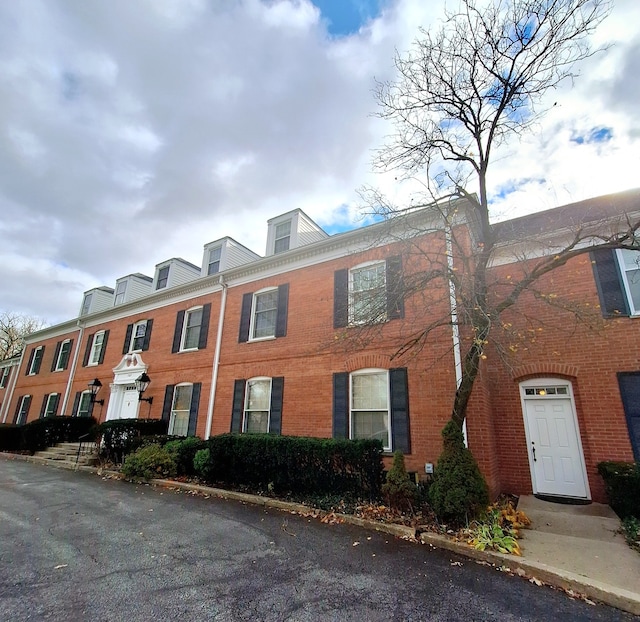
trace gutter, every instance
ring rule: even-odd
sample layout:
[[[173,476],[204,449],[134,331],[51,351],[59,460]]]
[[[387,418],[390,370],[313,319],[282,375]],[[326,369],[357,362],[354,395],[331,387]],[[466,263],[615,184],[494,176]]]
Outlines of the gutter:
[[[69,398],[71,387],[73,382],[82,340],[84,332],[84,327],[79,319],[77,323],[79,333],[78,334],[76,346],[68,378],[62,405],[60,412],[64,415],[65,413]],[[69,416],[73,416],[72,412]]]
[[[216,392],[221,348],[222,335],[224,323],[228,285],[224,280],[224,276],[220,274],[219,283],[222,288],[222,293],[219,314],[219,319],[216,339],[216,343],[213,362],[210,393],[207,411],[207,421],[205,431],[205,438],[211,438],[211,430]]]
[[[16,368],[16,372],[10,382],[10,387],[7,392],[3,405],[4,411],[4,415],[1,423],[6,423],[6,421],[9,410],[10,405],[12,400],[15,387],[17,383],[18,376],[23,362],[25,353],[27,348],[26,343],[20,355],[20,359],[18,364]]]

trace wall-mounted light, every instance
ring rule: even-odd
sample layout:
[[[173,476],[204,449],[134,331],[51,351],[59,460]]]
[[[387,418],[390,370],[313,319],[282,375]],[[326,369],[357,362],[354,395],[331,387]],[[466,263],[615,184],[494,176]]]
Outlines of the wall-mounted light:
[[[92,382],[88,383],[88,386],[91,392],[91,396],[90,400],[91,404],[97,404],[104,405],[104,399],[96,400],[96,396],[102,386],[102,384],[99,379],[95,378]]]
[[[139,395],[138,400],[148,402],[151,406],[153,399],[153,397],[144,398],[143,395],[147,389],[150,383],[150,379],[148,375],[144,372],[136,379],[135,384]]]

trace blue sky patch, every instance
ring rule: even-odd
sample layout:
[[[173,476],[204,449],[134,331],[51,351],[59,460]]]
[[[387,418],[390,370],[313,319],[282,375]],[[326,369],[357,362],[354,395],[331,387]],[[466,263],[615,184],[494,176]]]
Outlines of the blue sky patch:
[[[322,16],[328,23],[328,30],[331,35],[338,36],[346,36],[355,33],[365,24],[380,13],[382,0],[313,0],[313,4],[320,9]]]
[[[612,128],[606,127],[593,128],[586,134],[574,134],[570,140],[575,143],[580,145],[584,144],[601,143],[607,142],[613,139],[613,132]]]

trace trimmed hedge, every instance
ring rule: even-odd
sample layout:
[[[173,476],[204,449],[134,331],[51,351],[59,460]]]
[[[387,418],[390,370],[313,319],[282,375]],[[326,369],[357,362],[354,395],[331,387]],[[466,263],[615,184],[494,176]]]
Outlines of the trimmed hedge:
[[[0,451],[20,451],[22,448],[22,426],[11,424],[0,424]]]
[[[604,478],[606,492],[612,509],[623,519],[633,516],[640,520],[640,462],[633,463],[621,462],[602,462],[598,464],[598,472]]]
[[[63,442],[76,442],[96,425],[95,419],[91,417],[61,417],[48,417],[35,420],[22,426],[22,444],[21,449],[34,453]]]
[[[200,472],[206,474],[207,483],[234,487],[239,486],[258,491],[268,490],[281,495],[319,495],[327,493],[349,495],[360,497],[379,498],[383,475],[382,444],[376,440],[342,440],[270,435],[266,434],[225,434],[207,439],[206,446],[209,450],[207,464],[202,463],[206,454],[198,453]]]
[[[132,452],[138,438],[143,436],[166,435],[169,421],[156,419],[142,419],[132,418],[107,421],[94,428],[96,437],[101,437],[101,448],[100,453],[102,458],[118,464],[122,463],[125,457]]]

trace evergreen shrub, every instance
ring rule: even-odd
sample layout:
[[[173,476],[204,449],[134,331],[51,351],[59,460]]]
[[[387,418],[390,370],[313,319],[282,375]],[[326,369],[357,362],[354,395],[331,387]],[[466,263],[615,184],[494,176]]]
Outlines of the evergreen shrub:
[[[143,419],[131,418],[107,421],[96,427],[95,434],[101,438],[101,458],[120,465],[128,454],[132,452],[135,444],[141,436],[166,435],[169,421],[157,419]]]
[[[400,510],[412,509],[417,499],[417,487],[415,483],[410,480],[405,466],[404,455],[400,450],[393,453],[393,461],[392,466],[387,474],[385,482],[382,486],[382,493],[390,507]]]
[[[177,475],[190,476],[197,474],[194,468],[194,459],[197,452],[205,448],[207,443],[198,437],[187,437],[168,441],[163,447],[173,456],[176,463],[177,471]]]
[[[0,451],[20,451],[22,448],[22,426],[11,424],[0,424]]]
[[[122,472],[128,479],[147,481],[154,478],[166,478],[176,476],[176,464],[171,454],[164,448],[157,444],[152,444],[140,448],[126,457],[122,466]]]
[[[640,520],[640,462],[619,462],[607,461],[598,464],[598,472],[603,477],[606,491],[610,505],[620,518],[634,517]]]
[[[473,519],[481,512],[485,510],[489,502],[488,488],[475,459],[470,451],[465,447],[462,432],[453,421],[449,421],[443,429],[442,434],[444,442],[443,451],[438,460],[434,473],[434,480],[429,489],[430,504],[438,519],[444,523],[454,525],[462,525]]]
[[[34,453],[63,442],[76,442],[93,429],[96,423],[95,419],[91,417],[48,417],[35,420],[22,426],[22,440],[21,449]]]

